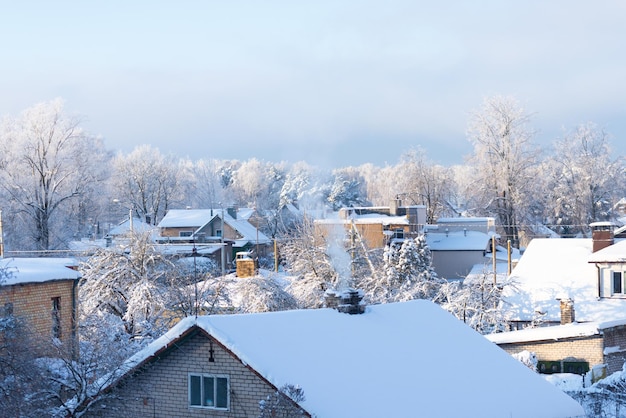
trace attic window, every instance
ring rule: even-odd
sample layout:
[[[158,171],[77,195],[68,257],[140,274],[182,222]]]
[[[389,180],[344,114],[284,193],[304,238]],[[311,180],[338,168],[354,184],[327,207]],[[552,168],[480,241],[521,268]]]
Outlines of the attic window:
[[[229,410],[229,377],[225,375],[197,374],[189,374],[189,405],[192,407],[212,409],[225,410]]]

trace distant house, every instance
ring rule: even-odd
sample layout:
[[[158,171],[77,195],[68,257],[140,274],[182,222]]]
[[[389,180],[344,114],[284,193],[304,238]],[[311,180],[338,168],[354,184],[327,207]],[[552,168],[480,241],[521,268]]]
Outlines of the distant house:
[[[390,206],[370,207],[357,207],[343,208],[333,217],[314,220],[315,235],[319,242],[338,239],[347,241],[358,240],[368,249],[378,249],[383,248],[394,239],[403,239],[416,236],[421,232],[426,221],[426,207],[422,205],[408,206],[403,206],[400,200],[394,200]]]
[[[77,261],[70,258],[6,258],[0,260],[0,266],[9,276],[0,278],[0,308],[7,314],[11,314],[22,320],[32,333],[34,338],[44,341],[51,341],[56,339],[67,344],[77,344],[77,325],[76,321],[77,299],[77,285],[81,276],[77,269]]]
[[[230,264],[234,258],[234,254],[241,251],[251,252],[258,256],[266,256],[271,250],[271,240],[248,221],[249,215],[244,219],[238,217],[237,212],[233,207],[228,209],[201,209],[169,210],[158,226],[159,230],[158,243],[166,244],[210,244],[219,245],[223,242],[233,247],[228,253],[226,262]]]
[[[303,391],[304,399],[286,402],[302,410],[302,416],[331,418],[425,417],[455,418],[463,416],[490,418],[514,416],[525,417],[582,417],[585,413],[579,404],[516,360],[431,302],[419,300],[409,302],[368,306],[363,314],[348,315],[329,308],[255,314],[189,317],[127,361],[105,393],[111,394],[102,405],[94,404],[86,416],[97,417],[144,416],[201,416],[205,417],[228,416],[259,417],[259,403],[286,385],[295,385]],[[452,382],[458,388],[451,402],[450,391]]]

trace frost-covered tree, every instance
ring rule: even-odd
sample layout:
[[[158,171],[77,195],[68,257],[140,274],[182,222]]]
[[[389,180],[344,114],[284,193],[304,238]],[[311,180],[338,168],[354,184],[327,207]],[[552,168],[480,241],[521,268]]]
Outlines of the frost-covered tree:
[[[240,279],[235,282],[232,292],[238,300],[237,311],[242,313],[265,312],[288,310],[297,308],[297,303],[295,298],[284,289],[283,285],[279,283],[272,277],[265,277],[257,276],[249,278]]]
[[[327,199],[333,210],[338,210],[343,207],[348,207],[365,206],[367,203],[366,188],[365,181],[355,168],[349,167],[333,171],[334,180]]]
[[[288,384],[283,386],[277,391],[259,402],[260,413],[258,418],[302,418],[310,416],[297,404],[306,400],[303,389],[297,386]]]
[[[538,152],[532,141],[535,132],[529,127],[530,117],[514,98],[497,96],[485,99],[481,109],[473,114],[469,123],[468,138],[475,148],[470,161],[474,168],[473,191],[480,196],[479,207],[474,210],[479,215],[488,215],[495,216],[504,232],[503,238],[511,241],[514,247],[519,247],[520,224],[526,219],[525,204],[531,195],[529,188],[533,183],[534,171],[538,163]]]
[[[481,334],[506,331],[509,327],[505,303],[502,297],[503,289],[508,286],[515,290],[515,284],[507,280],[503,283],[494,284],[492,275],[486,271],[477,278],[468,283],[451,282],[442,287],[442,291],[439,298],[441,306]]]
[[[141,219],[156,225],[169,209],[182,201],[181,188],[181,171],[178,167],[178,162],[174,157],[162,155],[159,150],[148,145],[141,145],[128,155],[118,155],[114,162],[114,171],[113,186],[118,195],[114,198],[133,210],[134,214]]]
[[[88,226],[95,219],[88,220],[89,199],[95,192],[95,186],[104,181],[107,175],[105,165],[109,158],[100,139],[86,133],[80,126],[81,119],[65,112],[62,100],[57,99],[50,102],[40,103],[26,110],[17,118],[4,118],[0,130],[0,189],[5,200],[4,221],[7,247],[18,249],[29,249],[44,250],[62,247],[73,235],[83,233],[78,228]],[[74,219],[67,219],[70,214]]]
[[[82,264],[81,269],[83,276],[80,286],[80,297],[81,319],[101,313],[111,314],[121,319],[129,339],[140,338],[155,338],[167,329],[166,312],[168,278],[176,271],[172,262],[156,249],[148,234],[132,233],[128,241],[128,245],[122,248],[114,247],[101,249]]]
[[[280,243],[279,250],[280,257],[288,272],[297,277],[289,287],[288,291],[296,298],[299,308],[315,308],[323,305],[325,290],[337,287],[339,277],[327,252],[327,245],[325,241],[316,239],[312,220],[305,218],[294,230],[290,236],[286,238]]]
[[[577,126],[573,131],[566,133],[562,139],[556,141],[554,157],[550,159],[548,167],[550,175],[546,176],[550,180],[547,186],[547,217],[559,233],[568,235],[585,234],[589,231],[588,226],[591,222],[610,220],[613,203],[623,197],[623,191],[620,187],[623,177],[623,157],[615,157],[611,151],[608,134],[592,122]]]
[[[406,204],[417,204],[426,206],[426,222],[431,224],[436,222],[437,218],[445,214],[451,213],[451,199],[453,187],[452,173],[450,169],[436,164],[428,160],[424,150],[418,148],[403,154],[400,164],[395,167],[397,183],[396,187],[397,191],[396,195]]]
[[[402,301],[417,299],[437,300],[441,287],[446,281],[438,278],[432,266],[432,257],[424,236],[420,235],[414,239],[410,238],[404,240],[400,243],[393,243],[385,247],[383,255],[383,264],[382,271],[378,274],[361,282],[360,286],[366,293],[369,299],[375,303]]]

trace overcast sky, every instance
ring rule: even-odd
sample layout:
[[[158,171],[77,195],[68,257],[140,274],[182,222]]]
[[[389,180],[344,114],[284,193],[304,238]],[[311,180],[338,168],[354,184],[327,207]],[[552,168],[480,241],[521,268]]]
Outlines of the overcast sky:
[[[307,161],[314,165],[349,166],[370,162],[378,165],[395,164],[403,152],[420,145],[431,159],[445,165],[460,163],[472,149],[465,136],[469,113],[480,107],[484,97],[496,95],[514,96],[532,116],[538,142],[546,145],[575,125],[592,120],[612,134],[614,150],[624,156],[626,149],[626,1],[610,1],[419,1],[415,0],[215,1],[0,1],[0,114],[15,115],[36,103],[62,96],[69,112],[83,114],[87,131],[104,137],[107,148],[127,152],[144,143],[183,157],[245,160],[253,157],[269,161]]]

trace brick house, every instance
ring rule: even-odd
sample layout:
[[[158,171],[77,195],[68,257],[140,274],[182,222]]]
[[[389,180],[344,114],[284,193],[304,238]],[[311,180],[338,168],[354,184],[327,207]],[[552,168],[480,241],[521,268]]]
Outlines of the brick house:
[[[558,373],[574,373],[583,375],[589,371],[593,371],[592,379],[596,380],[614,372],[621,371],[626,360],[626,319],[621,321],[614,321],[602,323],[572,323],[548,327],[530,328],[516,331],[486,335],[487,339],[495,343],[511,355],[526,351],[535,353],[538,361],[538,372],[547,374]]]
[[[289,404],[302,410],[302,415],[335,418],[355,417],[366,418],[420,416],[454,417],[463,416],[499,417],[511,415],[541,417],[549,410],[551,417],[571,417],[584,415],[580,405],[433,303],[417,299],[409,302],[369,306],[352,315],[328,308],[252,314],[188,317],[127,361],[85,416],[96,417],[140,416],[195,417],[259,417],[259,403],[289,383],[302,389],[305,398]],[[451,380],[464,390],[455,393],[455,402],[439,402],[447,398]],[[458,352],[459,345],[465,353],[471,352],[471,361]],[[485,392],[497,401],[484,403]]]
[[[0,266],[8,275],[5,280],[0,279],[0,306],[5,312],[23,320],[27,327],[31,331],[34,338],[44,341],[54,338],[68,344],[75,344],[77,337],[76,311],[77,307],[77,287],[80,276],[75,259],[67,258],[5,258],[0,261]]]

